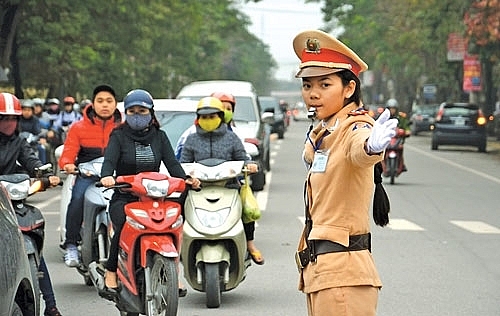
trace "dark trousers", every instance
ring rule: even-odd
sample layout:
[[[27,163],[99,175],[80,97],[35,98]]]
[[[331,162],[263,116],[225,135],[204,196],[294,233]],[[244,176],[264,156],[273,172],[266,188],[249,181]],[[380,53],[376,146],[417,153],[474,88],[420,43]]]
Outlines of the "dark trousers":
[[[109,214],[113,225],[114,230],[114,234],[110,244],[109,255],[106,266],[106,269],[112,272],[116,272],[117,270],[118,256],[119,242],[122,229],[124,224],[126,220],[124,209],[125,204],[138,200],[138,198],[132,195],[115,192],[110,202],[109,210]]]
[[[56,306],[55,296],[54,293],[49,273],[43,255],[40,259],[39,272],[41,272],[41,276],[38,280],[41,292],[43,296],[45,302],[46,310]]]
[[[255,222],[248,222],[250,223],[245,223],[243,224],[246,238],[247,241],[254,240]]]
[[[85,191],[89,186],[94,184],[99,179],[96,177],[87,177],[77,176],[74,185],[72,189],[72,194],[70,202],[67,209],[66,220],[66,238],[65,245],[71,244],[76,245],[81,239],[80,233],[81,227],[83,220],[83,212]]]

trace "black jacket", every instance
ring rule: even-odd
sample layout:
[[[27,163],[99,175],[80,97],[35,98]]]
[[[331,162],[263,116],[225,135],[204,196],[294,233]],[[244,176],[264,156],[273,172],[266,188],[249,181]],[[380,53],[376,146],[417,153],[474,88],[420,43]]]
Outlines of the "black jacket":
[[[11,136],[7,136],[0,134],[0,174],[7,174],[27,172],[31,177],[35,177],[35,168],[40,167],[43,165],[37,156],[34,150],[26,141],[26,140],[18,136],[17,132]],[[22,167],[21,167],[15,162],[17,161]],[[48,176],[46,173],[44,176]]]

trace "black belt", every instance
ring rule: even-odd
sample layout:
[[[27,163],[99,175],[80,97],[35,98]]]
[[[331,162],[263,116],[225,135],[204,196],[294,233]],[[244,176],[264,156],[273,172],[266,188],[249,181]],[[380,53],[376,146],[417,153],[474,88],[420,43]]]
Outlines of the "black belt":
[[[297,264],[300,268],[304,268],[310,262],[316,261],[316,256],[327,253],[344,252],[354,251],[367,250],[371,251],[371,233],[366,234],[349,236],[349,245],[350,246],[346,247],[338,243],[327,240],[312,240],[308,242],[308,248],[301,251],[297,252],[296,257]]]

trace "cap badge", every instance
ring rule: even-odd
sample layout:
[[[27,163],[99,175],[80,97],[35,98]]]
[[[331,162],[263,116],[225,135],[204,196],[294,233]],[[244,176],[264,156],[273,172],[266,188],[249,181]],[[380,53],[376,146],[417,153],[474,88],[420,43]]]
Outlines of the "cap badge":
[[[309,38],[306,42],[306,46],[305,51],[309,53],[315,53],[319,54],[320,52],[320,43],[318,39],[313,39]]]

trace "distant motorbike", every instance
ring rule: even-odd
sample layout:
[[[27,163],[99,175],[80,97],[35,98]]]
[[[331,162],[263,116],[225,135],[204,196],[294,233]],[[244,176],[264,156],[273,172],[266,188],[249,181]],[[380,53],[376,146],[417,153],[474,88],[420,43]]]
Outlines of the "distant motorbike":
[[[83,221],[80,233],[82,240],[78,248],[80,253],[81,261],[81,265],[76,268],[79,273],[83,276],[85,284],[91,286],[93,283],[89,274],[88,267],[91,262],[106,263],[109,247],[108,232],[109,220],[107,212],[107,207],[113,191],[91,185],[87,189],[84,196],[83,213]],[[60,212],[60,237],[61,245],[64,245],[66,230],[66,220],[67,208],[71,198],[73,185],[77,177],[94,177],[96,181],[100,179],[100,174],[102,165],[104,158],[100,157],[88,162],[78,164],[78,168],[75,174],[68,174],[61,193]]]
[[[51,169],[51,165],[47,164],[37,169],[37,178],[32,179],[29,175],[20,173],[5,175],[0,175],[0,182],[6,189],[16,214],[19,227],[24,236],[25,248],[28,258],[30,266],[36,300],[35,299],[36,310],[40,311],[40,289],[38,281],[40,260],[44,242],[44,234],[45,220],[39,208],[26,203],[27,197],[45,189],[50,186],[48,179],[42,178],[43,174],[47,172]]]
[[[403,172],[404,166],[402,158],[402,152],[403,148],[404,140],[407,136],[404,129],[398,128],[395,136],[391,139],[390,143],[386,149],[384,159],[382,162],[383,171],[383,175],[390,178],[390,184],[395,184],[395,178],[399,176]]]
[[[221,303],[221,293],[235,288],[246,278],[246,270],[250,265],[250,257],[247,252],[247,244],[242,219],[242,205],[238,187],[227,187],[228,181],[235,181],[242,173],[244,161],[226,161],[212,158],[195,163],[185,163],[181,164],[187,174],[197,178],[201,181],[202,189],[197,191],[189,190],[185,203],[185,218],[183,240],[181,255],[185,279],[193,289],[206,293],[206,307],[211,308],[218,308]]]
[[[112,188],[131,193],[139,197],[139,201],[125,204],[125,212],[127,219],[123,227],[119,242],[118,277],[121,288],[116,296],[105,291],[104,282],[104,267],[101,263],[93,262],[89,265],[90,275],[100,296],[116,303],[116,307],[121,311],[121,315],[132,316],[143,314],[150,316],[156,315],[173,316],[177,314],[179,294],[177,262],[181,245],[183,220],[181,213],[181,206],[178,201],[185,189],[185,183],[183,179],[176,178],[155,172],[144,172],[136,175],[122,176],[117,177],[116,183]],[[110,237],[114,234],[111,230]]]

